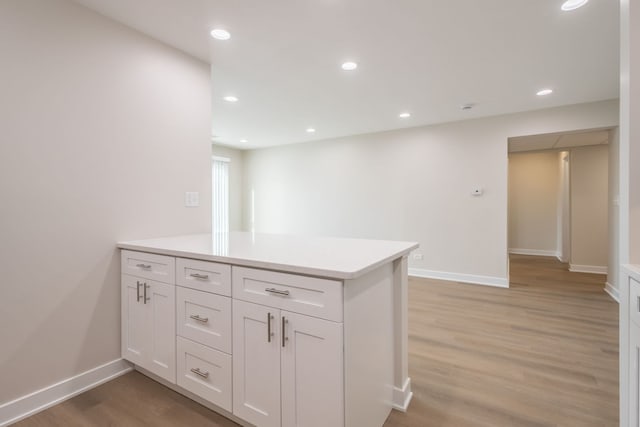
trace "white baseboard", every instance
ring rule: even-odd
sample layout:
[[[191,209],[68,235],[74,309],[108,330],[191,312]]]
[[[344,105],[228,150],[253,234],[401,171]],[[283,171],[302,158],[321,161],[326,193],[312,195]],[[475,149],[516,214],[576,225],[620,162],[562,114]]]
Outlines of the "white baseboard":
[[[411,389],[411,379],[407,378],[402,388],[394,387],[393,394],[393,408],[399,411],[403,412],[407,412],[408,407],[413,396]]]
[[[611,298],[615,300],[618,303],[620,303],[619,294],[619,290],[612,285],[608,282],[605,285],[604,291],[611,296]]]
[[[571,263],[569,266],[569,271],[574,272],[586,273],[599,274],[607,274],[607,267],[605,266],[578,265],[572,264]]]
[[[509,254],[529,255],[538,256],[544,256],[555,257],[559,258],[560,256],[559,252],[555,250],[543,250],[535,249],[513,248],[508,249]]]
[[[409,268],[408,275],[416,277],[429,278],[466,283],[498,287],[507,288],[509,287],[508,279],[504,278],[488,276],[474,275],[467,274],[436,271],[416,268]]]
[[[95,387],[132,370],[132,366],[122,359],[117,359],[82,373],[9,402],[0,405],[0,427],[6,426],[28,417]]]

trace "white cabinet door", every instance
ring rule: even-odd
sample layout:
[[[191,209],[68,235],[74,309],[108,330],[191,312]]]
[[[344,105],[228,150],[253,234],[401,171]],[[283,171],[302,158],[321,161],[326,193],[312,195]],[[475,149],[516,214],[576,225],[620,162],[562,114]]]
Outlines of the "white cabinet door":
[[[629,364],[630,370],[629,393],[629,418],[630,426],[636,427],[640,427],[640,327],[630,321],[629,331],[630,335],[629,346]]]
[[[340,427],[344,425],[343,362],[343,324],[298,314],[282,311],[280,328],[284,333],[284,341],[281,340],[282,410],[282,427]]]
[[[175,340],[175,286],[127,275],[122,275],[122,354],[123,358],[175,384],[176,367],[175,360],[176,345]]]
[[[277,327],[279,320],[279,310],[241,301],[233,300],[233,414],[259,427],[280,427],[281,423],[280,394],[280,334]]]
[[[145,295],[147,299],[146,304],[149,340],[148,355],[148,365],[142,366],[155,374],[173,383],[176,381],[176,365],[175,361],[176,347],[175,318],[175,286],[149,280],[145,280],[146,291]]]
[[[149,346],[146,344],[147,336],[147,320],[145,308],[141,299],[142,295],[141,283],[140,279],[130,276],[122,275],[121,280],[121,311],[122,315],[121,332],[121,347],[122,357],[138,365],[143,365],[147,355],[145,349]]]

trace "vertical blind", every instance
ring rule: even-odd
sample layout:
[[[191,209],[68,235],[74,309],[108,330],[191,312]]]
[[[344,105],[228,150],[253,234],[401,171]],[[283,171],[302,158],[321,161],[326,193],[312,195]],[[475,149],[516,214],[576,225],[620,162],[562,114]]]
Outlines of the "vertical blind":
[[[221,232],[229,232],[229,158],[213,157],[212,162],[212,227],[214,233]]]

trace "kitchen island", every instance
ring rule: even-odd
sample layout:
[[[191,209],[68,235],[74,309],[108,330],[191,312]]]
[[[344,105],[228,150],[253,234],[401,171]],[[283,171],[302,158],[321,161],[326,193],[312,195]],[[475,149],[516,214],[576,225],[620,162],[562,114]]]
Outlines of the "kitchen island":
[[[391,409],[406,410],[412,397],[407,365],[407,255],[419,245],[413,242],[309,237],[234,232],[181,236],[120,243],[122,267],[122,355],[145,374],[243,425],[265,427],[321,426],[370,427],[382,426]]]

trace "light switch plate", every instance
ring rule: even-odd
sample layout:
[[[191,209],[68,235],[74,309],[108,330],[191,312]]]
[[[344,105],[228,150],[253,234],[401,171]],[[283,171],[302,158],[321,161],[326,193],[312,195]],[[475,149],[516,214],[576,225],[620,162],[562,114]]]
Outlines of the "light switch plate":
[[[185,195],[185,206],[188,207],[198,207],[199,205],[199,192],[186,192]]]

